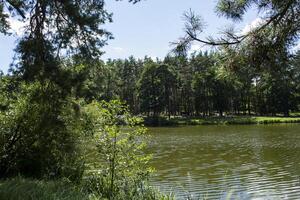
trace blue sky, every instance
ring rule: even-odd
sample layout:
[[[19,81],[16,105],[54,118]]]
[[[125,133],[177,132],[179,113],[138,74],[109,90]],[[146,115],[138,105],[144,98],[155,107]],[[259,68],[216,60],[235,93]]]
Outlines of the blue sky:
[[[227,20],[223,17],[218,17],[214,11],[217,0],[146,0],[134,5],[130,4],[124,0],[120,2],[108,0],[106,2],[108,10],[114,13],[113,20],[115,21],[111,24],[105,25],[105,28],[113,33],[115,39],[110,41],[104,49],[106,53],[102,59],[113,58],[125,58],[131,55],[140,58],[144,57],[145,55],[162,58],[170,51],[170,42],[174,41],[183,35],[183,29],[184,23],[182,19],[183,12],[191,9],[202,16],[207,25],[205,31],[205,35],[211,35],[216,36],[225,26],[234,24],[239,29],[243,29],[257,18],[257,13],[253,10],[249,11],[242,22],[238,23]],[[14,54],[13,50],[16,44],[17,36],[5,36],[0,33],[0,70],[6,72],[12,60]],[[200,44],[194,44],[193,47],[194,50],[201,48]]]

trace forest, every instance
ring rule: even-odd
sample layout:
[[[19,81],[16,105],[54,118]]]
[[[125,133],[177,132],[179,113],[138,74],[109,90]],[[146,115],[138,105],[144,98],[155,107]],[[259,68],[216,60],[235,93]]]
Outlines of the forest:
[[[225,30],[220,37],[201,38],[201,33],[205,31],[200,16],[190,10],[183,14],[185,22],[183,37],[172,43],[169,53],[162,59],[153,59],[146,56],[142,59],[131,57],[127,59],[111,59],[103,61],[103,48],[113,38],[113,34],[104,28],[105,24],[112,22],[112,14],[106,9],[104,0],[63,1],[59,0],[0,0],[0,34],[11,35],[11,25],[9,19],[13,18],[25,24],[23,35],[17,40],[14,51],[15,55],[8,73],[0,72],[0,199],[90,199],[107,199],[112,200],[133,199],[174,199],[173,195],[163,194],[151,185],[151,180],[154,170],[149,164],[152,157],[147,150],[148,133],[145,124],[148,119],[182,117],[206,118],[210,117],[271,116],[295,117],[300,111],[300,51],[292,50],[299,40],[300,24],[300,0],[219,0],[216,4],[216,11],[220,16],[239,21],[251,6],[255,7],[265,20],[261,25],[242,35],[234,29]],[[192,42],[198,42],[215,48],[210,51],[200,51],[189,54]],[[146,2],[137,0],[127,0],[128,4],[141,4]]]
[[[136,115],[155,116],[165,115],[166,116],[194,116],[203,117],[216,115],[220,116],[227,115],[270,115],[274,116],[278,115],[289,116],[290,112],[299,112],[300,68],[299,64],[300,52],[293,54],[287,52],[283,55],[273,54],[271,60],[275,60],[279,63],[252,63],[251,58],[246,50],[239,50],[231,48],[224,48],[219,51],[213,52],[195,52],[189,57],[168,55],[162,60],[157,59],[153,60],[147,56],[143,59],[136,59],[133,57],[123,60],[110,60],[106,62],[99,62],[97,66],[93,66],[84,86],[81,93],[88,101],[95,100],[106,100],[119,99],[125,102],[129,107],[131,112]],[[96,71],[100,67],[102,71]]]

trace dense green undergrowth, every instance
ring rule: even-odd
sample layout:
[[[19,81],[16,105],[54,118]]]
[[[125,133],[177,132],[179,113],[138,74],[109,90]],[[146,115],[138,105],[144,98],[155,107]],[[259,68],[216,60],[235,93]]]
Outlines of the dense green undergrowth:
[[[91,191],[89,187],[91,185],[85,181],[81,184],[74,184],[66,179],[52,180],[43,180],[27,179],[19,177],[9,179],[0,181],[0,199],[7,200],[108,200],[107,198],[103,197],[96,193]],[[172,193],[165,195],[160,192],[154,188],[150,187],[144,187],[144,195],[137,198],[131,198],[129,199],[124,196],[121,197],[122,200],[161,200],[175,200],[176,198]],[[234,193],[234,190],[227,188],[224,192],[220,197],[220,199],[240,199],[240,196]],[[187,193],[184,199],[189,200],[202,200],[207,198],[201,195],[197,196]]]
[[[80,184],[75,184],[71,182],[66,179],[52,180],[45,180],[27,179],[19,177],[9,179],[0,181],[0,199],[11,200],[106,200],[107,198],[100,195],[96,192],[91,190],[90,185],[91,184],[87,179]],[[139,192],[144,194],[138,197],[136,196],[131,199],[137,199],[137,200],[141,198],[147,200],[157,199],[158,200],[170,200],[174,197],[160,194],[158,191],[151,187],[145,187],[143,191]],[[118,199],[127,199],[126,196],[123,196]]]
[[[259,124],[263,124],[286,123],[300,123],[300,117],[285,117],[253,116],[235,116],[233,117],[207,117],[203,118],[191,117],[171,117],[170,119],[166,117],[149,118],[145,118],[145,122],[146,126],[168,126],[191,125],[236,125]]]
[[[148,182],[152,170],[147,163],[152,156],[145,154],[144,149],[146,145],[144,138],[147,130],[143,127],[141,118],[132,116],[128,111],[127,106],[118,101],[104,102],[105,101],[81,104],[80,113],[74,117],[74,123],[66,117],[68,132],[61,128],[62,132],[53,132],[50,139],[39,134],[40,129],[32,131],[27,128],[36,127],[28,122],[39,122],[40,116],[38,110],[39,106],[34,107],[33,101],[24,101],[22,109],[18,109],[14,112],[4,111],[0,112],[0,131],[1,135],[0,142],[0,167],[0,179],[0,199],[10,200],[37,199],[104,199],[115,200],[132,199],[158,200],[167,198],[150,186]],[[87,154],[90,149],[85,146],[85,141],[90,141],[89,146],[93,151],[94,156],[91,163],[96,163],[95,166],[87,164],[90,158]],[[21,124],[14,123],[14,118],[23,120]],[[65,162],[73,158],[81,162]],[[15,131],[17,126],[23,132]],[[81,137],[75,135],[80,130]],[[74,149],[78,149],[77,154],[73,154]],[[14,178],[19,176],[27,178]]]
[[[0,182],[0,199],[13,200],[58,200],[62,199],[67,200],[84,200],[93,199],[91,195],[90,195],[80,187],[74,185],[69,182],[61,180],[52,181],[38,180],[18,178],[14,178]]]

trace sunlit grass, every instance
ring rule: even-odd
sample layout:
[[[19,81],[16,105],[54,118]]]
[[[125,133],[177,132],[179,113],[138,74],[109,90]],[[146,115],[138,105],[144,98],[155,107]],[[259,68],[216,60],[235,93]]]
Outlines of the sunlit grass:
[[[219,117],[173,117],[169,119],[166,117],[160,117],[155,121],[151,119],[151,120],[146,119],[145,121],[147,126],[168,126],[189,125],[236,125],[241,124],[239,125],[248,124],[264,124],[285,123],[300,123],[300,117],[297,115],[295,115],[291,117],[283,117],[277,116],[279,117],[265,116],[241,116]]]

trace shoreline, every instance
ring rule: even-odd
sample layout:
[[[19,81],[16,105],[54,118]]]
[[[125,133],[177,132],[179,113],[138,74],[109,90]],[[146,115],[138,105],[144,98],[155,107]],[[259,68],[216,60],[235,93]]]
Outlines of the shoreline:
[[[173,117],[169,119],[166,117],[160,117],[156,118],[150,117],[146,117],[144,118],[144,122],[146,127],[174,127],[178,126],[199,125],[252,125],[269,124],[292,123],[300,123],[300,116],[283,117],[279,116],[234,116],[232,117]]]

